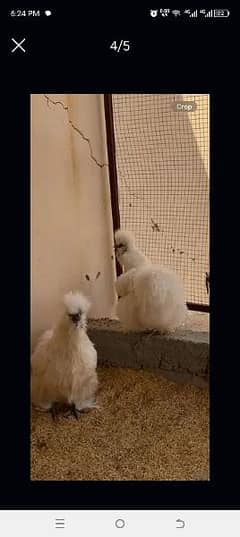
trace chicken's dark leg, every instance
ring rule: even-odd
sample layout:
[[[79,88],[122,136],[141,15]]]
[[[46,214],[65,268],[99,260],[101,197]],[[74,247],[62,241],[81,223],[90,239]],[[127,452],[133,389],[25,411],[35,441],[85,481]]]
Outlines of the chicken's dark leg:
[[[55,403],[53,403],[50,409],[50,411],[53,421],[55,421],[58,413],[57,410],[57,404]]]
[[[72,404],[70,407],[70,413],[74,415],[74,416],[78,421],[79,416],[79,412],[77,410],[75,404]]]

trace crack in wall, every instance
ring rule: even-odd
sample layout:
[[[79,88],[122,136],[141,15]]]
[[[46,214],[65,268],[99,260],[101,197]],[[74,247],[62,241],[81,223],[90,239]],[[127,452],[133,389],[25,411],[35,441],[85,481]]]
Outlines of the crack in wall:
[[[91,144],[91,140],[73,123],[68,117],[68,122],[74,131],[76,131],[81,137],[84,141],[88,143],[89,148],[90,152],[90,156],[91,160],[93,160],[97,166],[101,168],[108,167],[108,163],[100,163],[96,158],[93,153],[92,145]],[[64,104],[64,103],[60,101],[55,101],[51,99],[48,95],[44,94],[43,93],[45,100],[46,98],[47,106],[50,107],[49,104],[50,103],[56,106],[56,105],[60,105],[63,109],[65,111],[69,112],[69,107],[65,105]]]

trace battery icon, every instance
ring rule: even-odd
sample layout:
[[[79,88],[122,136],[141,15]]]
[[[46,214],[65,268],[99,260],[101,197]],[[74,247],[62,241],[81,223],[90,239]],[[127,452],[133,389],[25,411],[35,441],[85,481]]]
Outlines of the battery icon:
[[[230,13],[231,12],[227,9],[215,9],[214,12],[214,17],[229,17]]]

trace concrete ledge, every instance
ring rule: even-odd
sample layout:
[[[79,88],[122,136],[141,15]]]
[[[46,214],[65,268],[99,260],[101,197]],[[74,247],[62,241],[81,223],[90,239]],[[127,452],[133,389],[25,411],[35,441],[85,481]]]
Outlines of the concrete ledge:
[[[203,387],[208,385],[209,356],[209,335],[208,331],[201,331],[186,329],[185,330],[179,329],[172,334],[162,335],[156,331],[152,332],[148,331],[140,333],[132,332],[124,333],[118,321],[106,319],[99,320],[89,320],[88,335],[95,345],[98,353],[98,361],[100,365],[109,366],[121,367],[154,369],[171,380],[178,382],[189,382],[197,385]]]

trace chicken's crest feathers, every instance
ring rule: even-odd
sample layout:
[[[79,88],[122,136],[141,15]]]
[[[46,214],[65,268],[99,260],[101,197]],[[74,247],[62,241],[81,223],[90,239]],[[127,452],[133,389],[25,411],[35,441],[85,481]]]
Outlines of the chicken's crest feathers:
[[[64,304],[69,314],[75,314],[79,312],[79,310],[85,313],[89,311],[91,304],[87,297],[82,293],[78,291],[72,292],[74,291],[71,291],[64,295]]]
[[[120,245],[121,243],[125,245],[129,248],[131,248],[135,246],[135,241],[134,237],[131,232],[128,231],[123,229],[118,229],[115,233],[115,241],[116,245]]]

